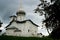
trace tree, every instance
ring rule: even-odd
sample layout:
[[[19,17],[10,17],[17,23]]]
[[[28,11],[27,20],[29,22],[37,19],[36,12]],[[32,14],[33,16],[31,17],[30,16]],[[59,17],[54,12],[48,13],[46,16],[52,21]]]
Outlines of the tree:
[[[60,39],[60,27],[55,28],[51,33],[50,36],[51,37],[54,39],[58,39],[56,40]]]
[[[44,0],[40,0],[42,2],[38,5],[38,7],[35,9],[35,13],[39,12],[41,15],[45,15],[45,20],[42,22],[45,23],[45,26],[46,26],[48,33],[49,33],[48,29],[53,29],[53,30],[60,26],[60,14],[59,14],[60,13],[60,0],[51,0],[51,3]],[[52,3],[53,3],[53,4]],[[42,6],[42,7],[41,6]],[[40,8],[41,7],[41,8]],[[45,12],[45,13],[44,13]]]

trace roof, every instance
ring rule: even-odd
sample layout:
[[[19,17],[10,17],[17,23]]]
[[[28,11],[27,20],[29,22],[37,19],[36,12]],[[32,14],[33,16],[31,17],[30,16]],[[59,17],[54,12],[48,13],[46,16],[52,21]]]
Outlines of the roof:
[[[17,17],[14,15],[12,16],[10,16],[10,18],[13,17]]]
[[[19,15],[17,14],[21,14],[25,15],[26,14],[25,11],[21,10],[20,10],[15,14]]]
[[[25,22],[29,21],[34,25],[38,27],[39,27],[39,26],[30,20],[19,21],[13,20],[6,26],[6,28],[10,26],[12,23],[12,22],[21,23],[27,23]]]
[[[38,27],[39,27],[39,26],[30,20],[25,20],[23,21],[15,21],[18,23],[26,23],[24,22],[29,21],[34,25]]]
[[[8,28],[5,30],[14,29],[19,29],[15,27],[10,27],[12,28]]]

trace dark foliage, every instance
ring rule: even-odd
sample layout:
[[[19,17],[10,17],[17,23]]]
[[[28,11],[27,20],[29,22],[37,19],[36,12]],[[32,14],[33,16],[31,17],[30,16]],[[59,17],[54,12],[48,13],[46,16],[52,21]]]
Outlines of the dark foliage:
[[[59,39],[60,37],[60,27],[59,27],[55,29],[54,29],[51,34],[50,36],[55,39]]]
[[[1,30],[0,30],[1,33],[3,31]]]
[[[46,37],[41,37],[43,38],[37,37],[23,37],[11,36],[0,36],[0,40],[54,40],[52,38]]]
[[[60,38],[60,0],[51,0],[51,4],[52,3],[54,4],[48,5],[50,4],[46,1],[43,1],[39,0],[42,2],[38,5],[38,9],[41,5],[43,7],[40,7],[44,9],[41,11],[40,11],[41,9],[36,10],[36,12],[39,12],[41,14],[40,12],[42,12],[44,11],[45,13],[46,14],[42,13],[44,14],[42,15],[45,15],[45,20],[42,22],[45,23],[46,28],[48,29],[52,28],[53,30],[51,34],[52,37],[55,38]],[[54,2],[55,3],[53,3],[53,2]]]
[[[45,15],[45,20],[42,22],[45,23],[45,26],[46,26],[47,30],[51,28],[53,29],[54,32],[55,28],[57,28],[60,27],[60,0],[51,0],[51,3],[53,3],[53,4],[50,5],[50,3],[46,1],[44,1],[44,0],[42,1],[42,0],[40,0],[42,2],[39,4],[37,9],[35,9],[35,12],[38,12],[41,14],[43,13],[43,15]],[[43,10],[41,10],[41,8],[43,8]],[[39,7],[41,7],[40,10]],[[46,13],[43,13],[43,11]],[[54,3],[53,2],[54,2]],[[42,7],[41,7],[42,6]],[[42,12],[42,13],[41,12]]]
[[[51,26],[51,27],[54,27],[52,33],[51,33],[51,37],[55,39],[59,39],[60,38],[60,0],[57,0],[54,4],[49,6],[49,7],[47,7],[47,9],[45,9],[47,12],[48,13],[49,17],[48,19],[45,20],[44,22],[46,22],[46,26],[48,26],[48,27]],[[51,11],[48,11],[51,10]],[[48,10],[47,10],[48,9]]]
[[[46,20],[42,21],[46,23],[46,27],[49,27],[49,26],[53,28],[55,28],[60,26],[60,3],[58,3],[58,1],[56,1],[54,4],[49,6],[49,7],[44,8],[45,11],[48,12],[46,13],[48,16],[44,15],[49,18],[46,18]],[[48,13],[48,14],[47,13]],[[49,16],[49,17],[48,17]]]

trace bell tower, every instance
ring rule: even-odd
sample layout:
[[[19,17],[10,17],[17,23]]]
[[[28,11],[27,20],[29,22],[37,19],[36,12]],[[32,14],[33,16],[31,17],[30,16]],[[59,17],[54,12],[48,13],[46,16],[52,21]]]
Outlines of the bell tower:
[[[23,11],[22,0],[20,0],[20,7],[17,12],[16,14],[17,16],[17,21],[24,21],[25,20],[25,16],[26,14],[24,10]]]

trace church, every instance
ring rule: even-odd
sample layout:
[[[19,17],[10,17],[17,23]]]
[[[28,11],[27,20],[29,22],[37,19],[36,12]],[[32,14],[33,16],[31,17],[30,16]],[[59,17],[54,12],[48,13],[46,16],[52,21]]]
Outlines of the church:
[[[5,35],[12,36],[17,36],[30,37],[37,37],[38,35],[41,36],[43,34],[39,35],[41,34],[38,34],[38,27],[40,27],[31,20],[30,19],[26,19],[26,12],[22,9],[21,5],[20,8],[16,13],[16,15],[10,16],[10,21],[8,25],[6,27],[6,31]]]
[[[19,36],[27,36],[25,37],[32,36],[37,36],[38,27],[40,26],[37,25],[29,19],[26,19],[25,16],[26,15],[25,11],[21,10],[20,10],[17,12],[16,13],[17,16],[13,15],[14,16],[10,16],[10,23],[5,27],[7,28],[6,31],[6,35]]]

